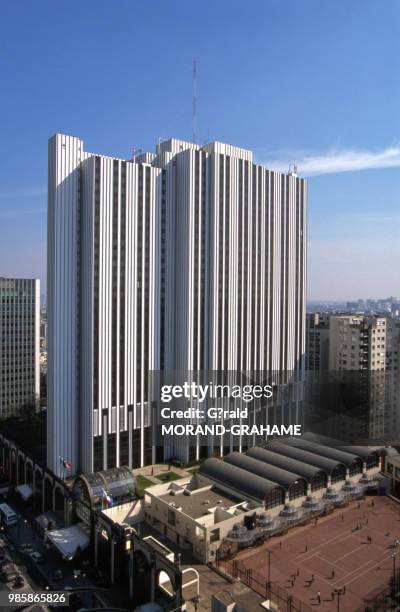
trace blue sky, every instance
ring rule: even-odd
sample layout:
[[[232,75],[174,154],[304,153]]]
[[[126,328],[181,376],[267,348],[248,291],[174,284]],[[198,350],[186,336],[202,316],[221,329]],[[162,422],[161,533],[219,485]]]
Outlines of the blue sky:
[[[193,56],[198,62],[198,141],[216,139],[252,149],[258,162],[285,169],[290,161],[297,161],[300,173],[309,177],[309,299],[336,299],[400,294],[400,35],[400,3],[396,0],[361,0],[326,2],[319,0],[251,0],[246,3],[235,0],[192,2],[185,0],[90,0],[69,2],[2,0],[0,7],[0,141],[0,275],[39,276],[45,285],[47,138],[58,130],[84,138],[86,150],[128,158],[133,146],[152,150],[160,137],[191,138],[191,72]]]

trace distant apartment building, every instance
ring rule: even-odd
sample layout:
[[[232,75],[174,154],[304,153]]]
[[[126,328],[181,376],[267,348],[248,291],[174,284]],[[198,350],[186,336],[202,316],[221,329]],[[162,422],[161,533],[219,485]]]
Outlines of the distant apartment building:
[[[324,422],[326,417],[327,402],[329,375],[329,330],[330,312],[309,312],[306,316],[306,343],[305,360],[306,380],[305,393],[306,401],[304,413],[304,424],[306,428],[326,434]]]
[[[154,402],[150,391],[149,372],[162,370],[299,372],[304,367],[305,333],[306,234],[307,182],[293,174],[281,174],[255,164],[250,151],[216,142],[204,146],[173,139],[158,144],[155,153],[143,153],[128,161],[86,152],[81,139],[56,133],[49,143],[48,267],[48,466],[59,474],[62,457],[72,463],[72,471],[92,471],[123,465],[136,467],[175,456],[185,461],[199,457],[200,446],[189,447],[188,440],[171,437],[158,446],[154,436]]]
[[[23,407],[37,405],[40,391],[39,354],[40,300],[40,281],[33,279],[0,278],[0,418],[18,415]]]
[[[386,367],[387,317],[375,317],[359,315],[335,315],[330,317],[329,352],[329,370],[367,370],[377,372],[384,371]]]
[[[326,313],[308,313],[306,319],[306,339],[305,370],[312,371],[328,370],[329,366],[329,323],[330,315]]]
[[[336,372],[354,372],[353,389],[357,389],[359,401],[364,410],[364,414],[360,415],[367,428],[366,434],[370,438],[386,438],[391,434],[389,423],[397,422],[398,403],[397,366],[397,350],[399,339],[399,328],[394,319],[389,317],[358,315],[330,316],[329,369]],[[354,425],[360,427],[359,423]]]
[[[47,310],[45,305],[42,305],[40,309],[40,344],[41,348],[46,349],[47,345]]]
[[[307,316],[306,357],[306,365],[308,372],[307,396],[309,424],[313,428],[334,435],[347,439],[353,437],[366,440],[373,438],[395,442],[400,439],[399,360],[400,320],[394,317],[359,314],[342,314],[314,313]]]
[[[400,318],[387,317],[386,340],[386,366],[387,370],[386,383],[386,401],[387,407],[385,421],[385,438],[397,444],[400,440]]]
[[[386,347],[387,369],[396,372],[400,372],[400,318],[389,317],[387,318],[386,339]]]

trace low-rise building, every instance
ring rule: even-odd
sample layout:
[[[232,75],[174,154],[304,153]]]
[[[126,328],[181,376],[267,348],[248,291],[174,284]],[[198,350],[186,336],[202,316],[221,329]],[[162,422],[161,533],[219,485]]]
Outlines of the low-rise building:
[[[250,515],[260,509],[260,503],[225,490],[200,474],[196,474],[192,477],[184,478],[171,483],[165,483],[148,488],[145,492],[144,503],[145,520],[154,528],[182,548],[190,551],[198,559],[205,562],[214,556],[222,540],[238,521],[242,521],[246,515]]]
[[[369,489],[378,487],[377,476],[381,469],[380,456],[383,449],[363,447],[348,447],[333,439],[329,445],[326,439],[319,444],[311,439],[301,439],[299,443],[289,438],[282,442],[271,442],[263,449],[250,449],[246,455],[232,453],[224,460],[213,458],[206,459],[194,475],[171,482],[153,486],[146,489],[144,497],[144,518],[151,526],[181,548],[191,551],[196,558],[205,563],[214,561],[224,542],[239,534],[238,529],[261,522],[265,525],[279,519],[282,528],[294,523],[294,517],[298,517],[299,521],[342,504],[353,497],[362,495]],[[261,530],[253,532],[255,538],[265,538],[265,532]]]
[[[386,458],[384,472],[386,476],[390,479],[391,483],[391,488],[390,490],[392,495],[400,500],[400,455],[388,455]]]

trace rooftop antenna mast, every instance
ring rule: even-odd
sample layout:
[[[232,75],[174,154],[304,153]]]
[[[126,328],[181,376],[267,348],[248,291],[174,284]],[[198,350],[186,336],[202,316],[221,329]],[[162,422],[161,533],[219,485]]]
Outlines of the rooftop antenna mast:
[[[196,143],[196,123],[197,89],[197,66],[196,59],[193,59],[192,77],[193,81],[193,87],[192,110],[192,126],[193,136],[192,134],[193,143]]]

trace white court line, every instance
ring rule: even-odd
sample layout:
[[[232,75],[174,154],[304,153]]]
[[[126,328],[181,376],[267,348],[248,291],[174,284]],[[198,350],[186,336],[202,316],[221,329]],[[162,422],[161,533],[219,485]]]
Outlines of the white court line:
[[[363,530],[367,526],[362,526],[361,530],[357,530],[357,532],[353,532],[351,531],[349,535],[348,528],[347,528],[341,532],[337,535],[333,537],[329,540],[326,540],[311,550],[306,552],[300,553],[297,555],[296,559],[302,557],[305,559],[308,558],[305,556],[309,553],[313,553],[322,547],[330,544],[336,540],[340,539],[340,538],[352,536],[356,537],[355,533],[358,533]]]
[[[360,568],[374,561],[370,560],[359,566],[354,570],[348,571],[346,572],[343,567],[339,565],[332,561],[328,561],[323,557],[319,554],[317,554],[318,558],[322,561],[330,564],[336,566],[338,570],[340,570],[344,572],[343,577],[338,580],[333,580],[332,579],[331,584],[337,585],[338,584],[342,584],[344,580],[346,580],[356,571],[358,572]]]
[[[336,536],[330,539],[325,541],[311,550],[303,553],[299,553],[295,559],[302,558],[302,560],[307,560],[309,555],[313,556],[320,549],[325,546],[332,544],[334,541],[339,540],[339,544],[343,539],[348,539],[349,535],[348,530],[342,532]],[[357,537],[352,533],[350,533],[350,537]]]
[[[379,560],[370,567],[363,572],[359,573],[359,568],[366,564],[364,564],[360,566],[355,570],[354,571],[349,573],[348,575],[353,574],[357,571],[357,576],[356,576],[349,581],[342,584],[349,584],[359,577],[369,572],[375,567],[382,563],[391,558],[391,554],[389,556]]]
[[[363,548],[364,547],[370,545],[364,544],[360,544],[359,546],[353,549],[352,550],[341,557],[337,558],[334,563],[336,563],[341,560],[348,556],[353,554],[356,551]]]
[[[358,577],[370,572],[372,570],[378,565],[391,558],[391,555],[374,563],[371,559],[354,570],[350,572],[345,573],[341,579],[331,579],[329,580],[318,574],[316,576],[318,579],[328,585],[331,589],[340,586],[345,586],[349,585],[357,579]],[[318,554],[312,555],[325,562],[331,563],[325,559]],[[372,561],[373,565],[366,568],[364,572],[359,572],[360,568],[362,568],[371,563]],[[349,579],[350,576],[355,573],[357,571],[357,575]],[[311,570],[307,570],[311,572],[312,574]]]
[[[335,581],[331,579],[327,579],[322,576],[323,575],[317,574],[317,578],[320,580],[321,580],[330,586],[331,589],[333,585],[336,586],[336,582]],[[320,560],[326,562],[326,560],[317,553],[313,556],[316,557]],[[311,572],[312,574],[311,570],[307,570]]]
[[[331,584],[349,584],[359,577],[370,571],[379,564],[380,564],[391,558],[391,555],[390,555],[377,561],[371,559],[360,565],[352,571],[346,572],[340,580],[332,581]],[[329,563],[333,565],[337,565],[338,569],[343,570],[343,567],[339,566],[334,562],[329,562],[323,557],[317,554],[318,558],[326,563]],[[349,579],[354,573],[358,573],[354,578]],[[365,568],[365,569],[360,575],[360,569]],[[322,579],[326,582],[326,581],[323,577],[319,577]]]

